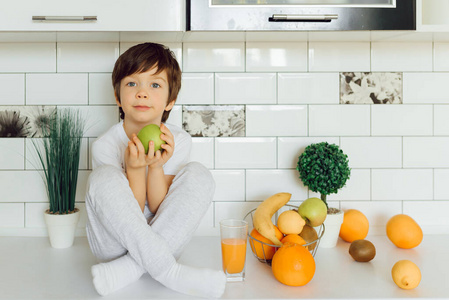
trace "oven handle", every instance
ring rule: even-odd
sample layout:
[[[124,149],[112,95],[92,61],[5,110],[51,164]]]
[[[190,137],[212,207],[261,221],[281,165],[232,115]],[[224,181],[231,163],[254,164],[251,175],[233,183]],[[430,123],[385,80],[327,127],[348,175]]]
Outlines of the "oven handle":
[[[268,20],[271,22],[329,22],[335,19],[335,20],[338,19],[338,14],[313,14],[315,15],[309,14],[273,14]]]
[[[34,21],[53,22],[93,22],[97,21],[97,16],[32,16],[32,20]]]

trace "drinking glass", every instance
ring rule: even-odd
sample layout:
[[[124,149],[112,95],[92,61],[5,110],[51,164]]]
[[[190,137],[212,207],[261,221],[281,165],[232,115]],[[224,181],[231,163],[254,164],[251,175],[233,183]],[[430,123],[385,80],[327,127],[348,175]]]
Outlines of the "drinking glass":
[[[220,221],[221,244],[222,254],[223,271],[226,275],[228,282],[244,281],[245,277],[246,251],[248,228],[248,224],[246,221],[234,219],[228,219]]]

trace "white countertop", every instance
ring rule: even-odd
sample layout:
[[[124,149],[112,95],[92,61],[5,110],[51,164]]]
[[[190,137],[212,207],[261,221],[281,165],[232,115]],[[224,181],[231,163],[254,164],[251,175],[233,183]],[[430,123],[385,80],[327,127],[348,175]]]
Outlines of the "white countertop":
[[[449,235],[425,235],[422,244],[415,249],[407,250],[397,248],[384,236],[371,236],[367,237],[376,247],[377,255],[370,263],[356,263],[348,253],[349,244],[340,240],[336,248],[319,248],[315,257],[317,266],[314,278],[304,287],[291,287],[281,284],[273,277],[270,267],[260,262],[253,256],[249,246],[245,282],[235,283],[228,283],[222,299],[377,299],[408,298],[412,299],[449,298]],[[74,245],[67,249],[54,249],[49,246],[48,238],[0,237],[0,299],[188,299],[194,298],[171,291],[152,279],[149,275],[145,275],[138,281],[125,288],[106,297],[99,296],[93,288],[90,268],[96,261],[90,251],[86,238],[76,238]],[[195,237],[185,250],[180,262],[194,266],[222,269],[219,237]],[[391,268],[399,259],[410,259],[421,268],[422,280],[419,286],[413,290],[403,290],[396,286],[391,278]]]

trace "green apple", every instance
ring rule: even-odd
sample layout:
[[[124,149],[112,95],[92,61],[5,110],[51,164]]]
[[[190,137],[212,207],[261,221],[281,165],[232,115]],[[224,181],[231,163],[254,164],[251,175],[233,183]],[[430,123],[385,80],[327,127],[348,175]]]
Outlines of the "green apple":
[[[138,134],[137,136],[142,143],[143,145],[145,150],[145,154],[148,154],[149,148],[149,142],[152,141],[154,142],[154,150],[156,153],[156,151],[161,149],[161,145],[167,143],[161,139],[160,136],[162,132],[161,133],[160,127],[154,124],[149,124],[141,129]]]
[[[327,207],[325,203],[319,198],[313,197],[314,198],[309,198],[302,202],[298,209],[298,213],[305,219],[307,224],[313,227],[319,226],[323,223],[327,216]]]

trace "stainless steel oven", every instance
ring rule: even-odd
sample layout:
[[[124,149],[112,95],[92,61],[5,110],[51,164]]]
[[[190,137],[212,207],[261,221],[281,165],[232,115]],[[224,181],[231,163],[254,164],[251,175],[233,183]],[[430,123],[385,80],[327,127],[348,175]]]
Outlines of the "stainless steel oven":
[[[187,0],[187,23],[186,27],[188,31],[259,31],[268,30],[274,31],[279,30],[283,31],[294,30],[300,31],[329,30],[416,30],[416,0]]]

